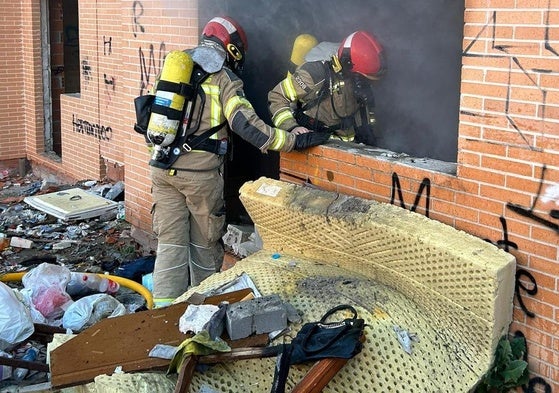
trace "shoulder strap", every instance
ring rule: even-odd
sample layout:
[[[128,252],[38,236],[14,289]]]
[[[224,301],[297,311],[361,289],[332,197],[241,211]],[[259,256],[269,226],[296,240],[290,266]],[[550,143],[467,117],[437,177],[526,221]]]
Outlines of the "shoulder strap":
[[[324,72],[325,77],[322,85],[316,97],[302,106],[301,110],[306,111],[312,108],[320,103],[324,99],[327,92],[329,88],[330,80],[331,76],[329,66],[330,62],[323,62]]]
[[[187,151],[195,150],[199,146],[208,138],[224,126],[225,122],[211,128],[199,135],[190,138],[198,129],[200,121],[197,122],[198,126],[194,129],[190,129],[189,125],[190,125],[193,115],[192,110],[189,115],[186,140],[182,143],[182,147]],[[197,95],[201,97],[201,105],[199,113],[201,117],[205,103],[205,94],[201,86],[203,83],[211,74],[205,71],[201,67],[196,64],[191,78],[192,84],[197,91]],[[194,102],[191,106],[194,107]]]
[[[204,142],[208,138],[215,133],[224,126],[225,122],[220,124],[209,129],[203,133],[192,138],[187,140],[182,146],[187,152],[194,150]],[[216,143],[216,149],[218,149],[218,145]]]
[[[191,125],[194,114],[195,105],[197,97],[200,97],[201,102],[198,116],[201,117],[205,103],[205,94],[201,86],[205,80],[209,77],[210,73],[204,71],[202,67],[195,63],[192,73],[190,85],[191,85],[194,92],[192,95],[190,106],[190,110],[187,114],[186,111],[183,116],[184,117],[188,116],[185,123],[186,125],[186,130],[185,137],[194,134],[198,129],[200,122],[197,122],[198,126],[195,128],[191,128]],[[181,141],[181,144],[187,140],[185,139]]]

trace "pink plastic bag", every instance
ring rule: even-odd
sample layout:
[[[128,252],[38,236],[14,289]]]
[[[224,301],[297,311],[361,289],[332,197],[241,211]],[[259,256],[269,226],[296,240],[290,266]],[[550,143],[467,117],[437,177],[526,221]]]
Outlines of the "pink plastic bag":
[[[67,293],[63,291],[57,286],[52,286],[44,288],[33,296],[33,304],[38,311],[47,319],[54,319],[59,317],[64,313],[65,305],[72,300]]]
[[[47,320],[52,321],[60,317],[64,314],[64,310],[72,303],[72,299],[66,291],[66,286],[70,279],[70,270],[63,266],[45,263],[44,262],[25,274],[22,279],[23,287],[31,289],[32,293],[31,298],[33,305]]]

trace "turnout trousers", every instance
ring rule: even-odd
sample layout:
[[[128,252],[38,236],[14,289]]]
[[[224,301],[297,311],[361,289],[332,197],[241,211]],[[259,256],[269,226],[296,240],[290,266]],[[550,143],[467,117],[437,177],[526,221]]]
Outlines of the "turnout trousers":
[[[204,171],[195,171],[177,170],[173,176],[168,170],[151,167],[153,205],[152,209],[153,229],[158,239],[157,253],[153,275],[153,298],[156,306],[168,304],[183,293],[191,286],[197,285],[204,279],[221,269],[224,253],[221,239],[225,229],[225,209],[223,197],[224,180],[220,169]]]

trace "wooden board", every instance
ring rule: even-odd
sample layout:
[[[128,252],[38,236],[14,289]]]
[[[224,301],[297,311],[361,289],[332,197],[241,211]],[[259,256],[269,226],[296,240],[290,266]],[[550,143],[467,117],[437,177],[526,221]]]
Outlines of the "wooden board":
[[[179,320],[189,304],[185,302],[163,308],[144,311],[113,318],[104,319],[83,331],[70,340],[50,352],[50,361],[51,381],[53,388],[62,388],[92,382],[96,376],[103,374],[112,374],[119,365],[124,372],[134,372],[152,370],[165,370],[169,364],[169,360],[149,357],[150,350],[157,344],[164,344],[176,346],[190,336],[179,332]],[[241,300],[251,293],[250,288],[205,298],[204,304],[213,304],[217,305],[224,300],[233,303]]]

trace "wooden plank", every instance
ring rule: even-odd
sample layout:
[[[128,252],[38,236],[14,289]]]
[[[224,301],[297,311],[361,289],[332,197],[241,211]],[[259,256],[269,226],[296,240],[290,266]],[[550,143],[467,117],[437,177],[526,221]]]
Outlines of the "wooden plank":
[[[292,393],[320,393],[335,375],[347,363],[348,359],[334,358],[327,358],[319,361],[314,364],[302,380],[296,385],[292,391]]]
[[[13,369],[18,368],[24,368],[24,369],[40,371],[45,372],[49,372],[49,367],[46,363],[38,361],[28,361],[20,359],[10,358],[0,356],[0,366],[4,365],[12,367]]]
[[[96,376],[103,374],[112,374],[119,365],[124,372],[132,372],[167,369],[170,360],[149,357],[150,350],[157,344],[178,345],[190,336],[180,332],[178,328],[180,318],[189,304],[185,302],[158,309],[148,310],[113,318],[106,318],[81,332],[70,340],[51,351],[50,358],[51,384],[56,389],[83,384],[93,381]],[[221,301],[237,302],[251,293],[250,288],[206,298],[204,303],[218,305]]]
[[[174,393],[187,393],[194,373],[197,362],[197,356],[193,355],[189,355],[183,362],[179,370],[177,382]]]

